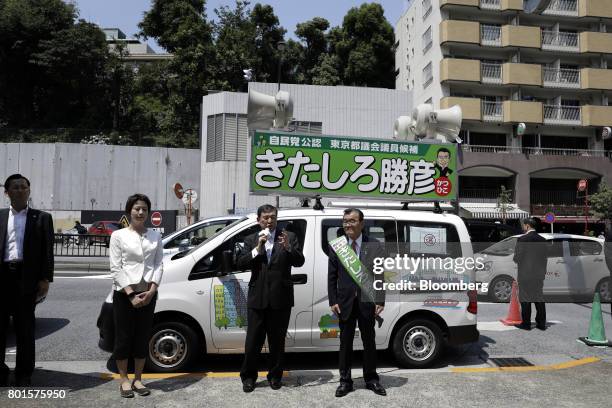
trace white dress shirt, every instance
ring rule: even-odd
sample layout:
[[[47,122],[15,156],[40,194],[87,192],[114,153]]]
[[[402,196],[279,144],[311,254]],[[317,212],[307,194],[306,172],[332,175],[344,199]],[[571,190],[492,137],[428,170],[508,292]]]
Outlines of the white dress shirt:
[[[271,232],[270,230],[270,235],[265,243],[264,247],[266,252],[268,263],[270,262],[271,254],[273,249],[275,238],[276,230],[272,230]],[[252,257],[255,258],[258,254],[258,247],[256,246],[252,251]]]
[[[159,232],[149,229],[142,235],[128,227],[116,231],[112,233],[110,241],[109,250],[111,274],[113,278],[113,288],[118,291],[122,290],[126,287],[132,285],[138,285],[143,281],[147,283],[153,282],[159,285],[163,274],[163,246],[161,236]]]
[[[6,246],[3,260],[4,262],[17,261],[23,261],[23,247],[28,207],[20,211],[17,211],[11,206],[9,210],[8,221],[6,233]]]

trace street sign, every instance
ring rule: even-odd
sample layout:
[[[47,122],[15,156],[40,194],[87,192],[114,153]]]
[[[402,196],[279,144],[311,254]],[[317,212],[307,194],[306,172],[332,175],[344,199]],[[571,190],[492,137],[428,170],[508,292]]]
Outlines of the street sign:
[[[578,191],[585,191],[587,188],[588,183],[586,179],[580,179],[577,186]]]
[[[183,188],[181,184],[177,182],[177,183],[174,184],[173,190],[177,198],[182,199],[184,192]]]
[[[162,222],[162,218],[161,213],[156,211],[151,214],[151,223],[156,227],[160,226]]]
[[[128,219],[126,215],[125,214],[120,218],[119,222],[122,226],[122,228],[126,228],[129,227],[130,224]]]
[[[183,195],[182,200],[185,205],[189,205],[190,201],[192,205],[197,201],[198,197],[197,193],[195,190],[191,189],[186,189],[188,190],[185,190]]]
[[[555,222],[555,216],[554,214],[549,212],[550,213],[546,213],[544,218],[545,222],[551,224]]]

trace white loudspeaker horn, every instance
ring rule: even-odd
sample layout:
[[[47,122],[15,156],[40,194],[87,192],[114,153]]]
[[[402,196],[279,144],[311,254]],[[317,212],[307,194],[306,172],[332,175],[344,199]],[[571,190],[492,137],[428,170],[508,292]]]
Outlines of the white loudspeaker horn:
[[[461,129],[462,117],[462,111],[460,106],[456,105],[450,108],[438,110],[432,110],[429,114],[429,121],[427,134],[427,138],[435,138],[444,142],[454,142],[461,143],[461,140],[458,136]]]
[[[411,141],[416,141],[415,123],[410,116],[401,116],[394,122],[394,138],[397,139]]]
[[[267,95],[259,92],[250,90],[248,95],[247,122],[247,126],[252,129],[286,128],[292,118],[293,110],[293,104],[289,93],[285,91],[280,91],[274,96]]]

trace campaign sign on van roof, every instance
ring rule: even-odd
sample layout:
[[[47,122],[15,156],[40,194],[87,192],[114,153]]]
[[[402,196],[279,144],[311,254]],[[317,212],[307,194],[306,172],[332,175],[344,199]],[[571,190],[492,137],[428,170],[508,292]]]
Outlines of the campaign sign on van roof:
[[[250,189],[253,194],[303,195],[312,196],[316,195],[390,199],[397,200],[455,200],[457,195],[456,144],[414,143],[391,140],[296,134],[284,132],[256,131],[252,140]]]

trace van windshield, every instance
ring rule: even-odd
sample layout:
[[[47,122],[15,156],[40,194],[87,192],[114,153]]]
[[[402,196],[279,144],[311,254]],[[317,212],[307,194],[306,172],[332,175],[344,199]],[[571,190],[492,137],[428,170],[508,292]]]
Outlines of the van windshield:
[[[247,219],[249,217],[244,217],[234,221],[215,233],[202,242],[196,246],[190,249],[189,251],[185,252],[183,256],[190,254],[204,244],[209,240],[223,233],[229,229],[230,228]]]
[[[494,244],[488,248],[482,251],[483,254],[495,255],[500,256],[505,256],[513,254],[516,246],[517,237],[511,237]]]

